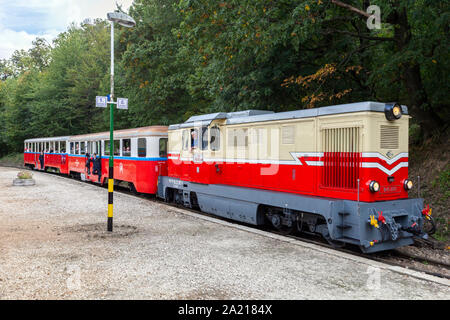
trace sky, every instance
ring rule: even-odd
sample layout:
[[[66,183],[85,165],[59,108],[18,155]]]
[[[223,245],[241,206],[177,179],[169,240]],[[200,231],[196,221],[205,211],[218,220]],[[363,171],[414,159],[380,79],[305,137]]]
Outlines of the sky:
[[[133,0],[0,0],[0,59],[8,59],[14,51],[22,49],[27,50],[32,46],[32,41],[37,37],[43,37],[50,43],[61,32],[65,31],[72,22],[79,24],[87,18],[101,18],[106,19],[106,14],[114,10],[116,1],[126,11],[130,6]]]

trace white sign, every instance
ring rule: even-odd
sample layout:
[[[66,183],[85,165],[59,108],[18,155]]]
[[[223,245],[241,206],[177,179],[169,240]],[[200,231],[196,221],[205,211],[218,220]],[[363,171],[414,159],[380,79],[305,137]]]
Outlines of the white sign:
[[[126,109],[127,111],[128,107],[128,98],[117,98],[117,109]]]
[[[103,96],[96,96],[96,107],[106,108],[107,106],[107,97]]]

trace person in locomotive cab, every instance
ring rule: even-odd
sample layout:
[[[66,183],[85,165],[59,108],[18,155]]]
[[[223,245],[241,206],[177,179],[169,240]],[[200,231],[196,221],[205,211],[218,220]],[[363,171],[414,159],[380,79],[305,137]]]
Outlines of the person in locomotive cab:
[[[41,166],[41,170],[44,170],[44,151],[41,151],[40,155],[39,156],[39,161]]]
[[[191,150],[198,148],[198,136],[197,129],[196,131],[195,129],[191,131]]]
[[[94,152],[93,169],[93,174],[97,174],[98,176],[98,182],[100,182],[101,176],[101,157],[100,157],[95,153]]]
[[[90,168],[91,158],[89,153],[87,151],[86,154],[86,162],[85,166],[88,174],[90,174]]]

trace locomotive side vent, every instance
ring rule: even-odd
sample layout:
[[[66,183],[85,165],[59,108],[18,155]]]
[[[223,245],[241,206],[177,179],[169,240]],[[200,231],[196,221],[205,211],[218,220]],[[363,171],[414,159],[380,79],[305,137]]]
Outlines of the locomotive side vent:
[[[353,189],[357,189],[357,180],[359,176],[359,171],[361,164],[360,131],[360,127],[351,127],[347,128],[335,128],[323,130],[323,145],[324,151],[322,181],[322,186],[336,188]]]
[[[381,125],[380,128],[380,148],[383,149],[398,149],[399,147],[399,127],[397,126],[393,126]]]

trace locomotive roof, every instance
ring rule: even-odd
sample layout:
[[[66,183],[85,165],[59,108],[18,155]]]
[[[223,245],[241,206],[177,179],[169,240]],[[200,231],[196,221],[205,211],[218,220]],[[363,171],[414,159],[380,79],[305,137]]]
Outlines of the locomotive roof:
[[[65,141],[69,140],[69,136],[61,136],[59,137],[47,137],[37,138],[27,139],[23,142],[28,142],[26,143],[33,142],[43,142],[60,141]]]
[[[167,135],[167,126],[146,126],[148,127],[132,128],[133,129],[114,130],[114,139],[126,138],[130,137],[151,136],[163,136]],[[82,141],[85,139],[90,139],[99,140],[104,139],[109,140],[110,134],[109,130],[104,132],[94,133],[80,135],[70,136],[69,141]]]
[[[224,113],[223,112],[190,117],[186,122],[169,126],[169,130],[197,126],[206,126],[216,119],[226,119],[226,124],[235,124],[270,121],[292,119],[313,117],[337,114],[360,112],[370,111],[375,112],[384,112],[386,103],[374,102],[369,101],[367,102],[362,102],[329,106],[325,107],[275,113],[271,111],[254,110],[250,110],[238,112]],[[402,104],[402,110],[403,114],[408,114],[408,108]]]

